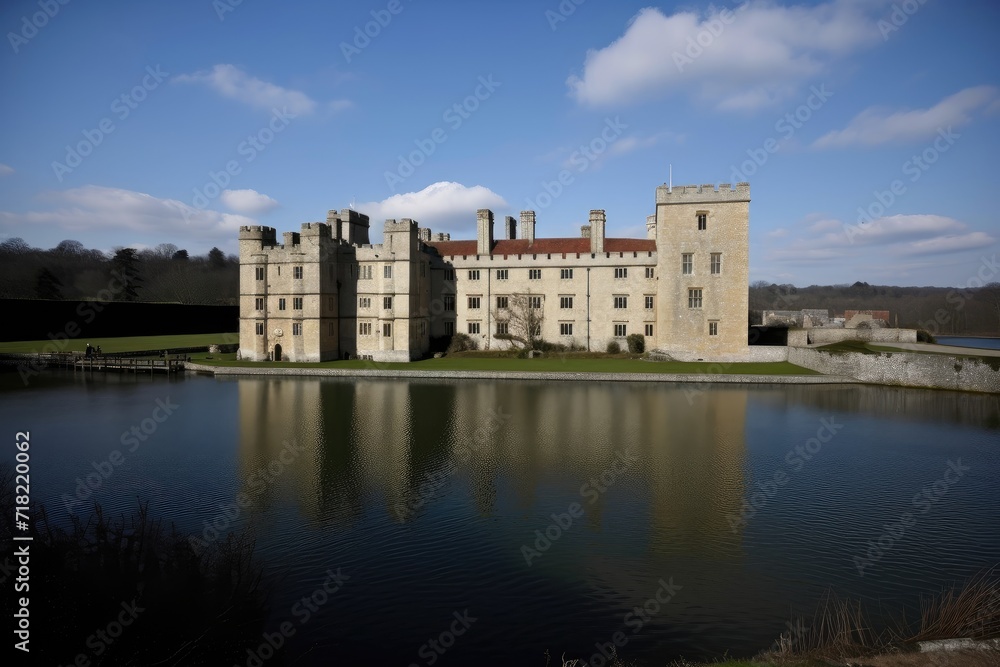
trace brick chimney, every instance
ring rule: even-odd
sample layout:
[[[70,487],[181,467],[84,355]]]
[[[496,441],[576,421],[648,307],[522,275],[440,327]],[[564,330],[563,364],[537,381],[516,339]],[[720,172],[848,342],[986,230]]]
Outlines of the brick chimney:
[[[535,237],[535,211],[521,211],[520,216],[521,238],[526,239],[530,245],[533,244]]]
[[[493,243],[493,226],[494,220],[492,211],[488,209],[479,209],[477,212],[477,254],[482,255],[490,255]]]
[[[589,219],[590,221],[590,239],[591,253],[604,253],[604,248],[606,215],[604,210],[591,210]]]

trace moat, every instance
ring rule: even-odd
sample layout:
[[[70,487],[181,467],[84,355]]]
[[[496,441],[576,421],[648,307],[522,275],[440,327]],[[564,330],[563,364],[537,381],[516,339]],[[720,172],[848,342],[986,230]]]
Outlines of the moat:
[[[289,663],[307,665],[364,659],[374,664],[545,664],[545,653],[588,659],[620,632],[619,656],[655,664],[680,657],[750,656],[772,644],[795,611],[809,615],[828,589],[894,612],[1000,562],[997,480],[1000,475],[1000,396],[863,386],[766,386],[382,380],[87,376],[66,372],[46,372],[25,389],[15,374],[0,374],[0,419],[10,431],[31,429],[34,496],[62,523],[93,500],[118,513],[134,510],[137,496],[199,540],[252,524],[273,590],[270,628],[291,620],[298,628],[288,647]],[[304,621],[295,605],[340,569],[341,588]],[[78,506],[78,483],[117,450],[125,460]]]

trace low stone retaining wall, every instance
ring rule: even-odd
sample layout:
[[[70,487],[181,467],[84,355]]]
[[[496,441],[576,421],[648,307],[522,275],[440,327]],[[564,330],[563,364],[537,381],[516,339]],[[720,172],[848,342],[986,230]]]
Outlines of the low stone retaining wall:
[[[655,359],[666,361],[672,360],[683,362],[691,362],[702,361],[716,363],[778,362],[788,361],[788,348],[784,346],[749,346],[747,353],[733,354],[718,354],[708,355],[689,352],[675,351],[651,351],[651,355]]]
[[[830,352],[804,348],[788,348],[788,359],[791,363],[823,373],[853,377],[861,382],[901,386],[935,388],[994,393],[1000,392],[1000,371],[977,359],[962,358],[944,354],[923,354],[900,352],[888,352],[868,354],[856,352]]]
[[[893,342],[912,343],[917,342],[917,332],[913,329],[884,328],[880,329],[857,329],[811,328],[809,329],[790,329],[788,333],[788,345],[794,347],[804,347],[810,344],[831,344],[844,341],[857,341],[877,343],[882,342],[888,343]]]
[[[206,372],[221,376],[296,376],[425,379],[528,380],[592,382],[707,383],[746,384],[835,384],[854,383],[853,378],[822,375],[763,375],[708,373],[700,374],[569,372],[468,371],[388,370],[362,369],[302,368],[291,364],[287,367],[236,367],[212,366],[186,362],[185,370],[196,372]]]

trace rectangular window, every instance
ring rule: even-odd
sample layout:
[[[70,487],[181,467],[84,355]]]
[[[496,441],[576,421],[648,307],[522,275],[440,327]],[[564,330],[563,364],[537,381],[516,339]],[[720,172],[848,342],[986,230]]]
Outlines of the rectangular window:
[[[385,265],[383,268],[383,279],[392,279],[392,265]]]
[[[387,296],[383,297],[383,309],[392,309],[392,297],[390,296]]]
[[[573,296],[560,296],[560,309],[573,309]]]
[[[302,336],[302,324],[298,322],[294,322],[292,326],[292,332],[293,336]]]
[[[444,279],[450,281],[454,281],[456,278],[456,274],[454,268],[448,268],[450,269],[445,269],[444,274]]]
[[[444,295],[443,298],[444,310],[448,312],[455,312],[455,295]]]
[[[508,280],[509,274],[508,269],[498,269],[496,272],[496,280]]]
[[[284,298],[279,298],[278,303],[278,310],[283,312],[286,308],[286,299]]]
[[[420,266],[420,277],[422,278],[426,276],[427,264],[421,261]]]
[[[615,279],[622,279],[627,278],[627,268],[623,267],[618,267],[620,268],[615,268]]]
[[[392,338],[392,323],[388,322],[384,322],[382,328],[382,334],[384,338]]]
[[[541,269],[529,269],[529,280],[541,280]]]
[[[654,296],[646,295],[644,298],[644,305],[645,309],[650,310],[654,309]]]
[[[542,305],[542,300],[541,296],[528,296],[528,304],[529,308],[534,309],[541,309]]]
[[[710,273],[716,275],[721,274],[721,253],[711,253],[710,258]]]
[[[573,279],[573,268],[565,268],[560,270],[560,279]]]
[[[303,310],[303,297],[293,297],[293,309],[298,310]]]
[[[256,280],[265,280],[265,267],[255,267],[255,274]]]
[[[614,337],[627,337],[627,329],[626,324],[614,324]]]
[[[480,270],[476,269],[477,270],[468,270],[468,279],[471,280],[476,280],[476,281],[480,280]]]
[[[328,337],[334,337],[336,334],[336,326],[334,322],[328,322]]]
[[[697,220],[697,226],[698,230],[707,230],[707,212],[700,212],[696,214]]]
[[[573,323],[564,322],[560,324],[560,335],[565,336],[573,336]]]
[[[718,336],[718,321],[709,321],[709,336]]]
[[[480,322],[468,322],[468,334],[480,334]]]
[[[498,310],[506,310],[509,306],[509,296],[496,296],[496,306]]]
[[[651,337],[655,334],[653,334],[653,329],[654,325],[649,323],[648,323],[646,324],[645,325],[645,336],[650,337]]]
[[[371,297],[359,297],[359,309],[369,309],[371,306]]]
[[[654,277],[654,268],[652,267],[646,267],[645,272],[645,277],[648,279],[653,279]]]
[[[360,322],[359,325],[359,334],[362,336],[372,336],[372,322]]]
[[[256,322],[255,325],[255,329],[256,335],[264,335],[264,323],[262,322]]]
[[[683,253],[682,256],[682,275],[691,275],[693,272],[693,253]]]
[[[692,288],[688,290],[688,308],[695,309],[700,309],[702,306],[702,288]]]
[[[614,298],[614,309],[626,309],[628,306],[628,297],[624,295],[615,295]]]
[[[303,279],[303,266],[293,266],[293,279]]]
[[[333,297],[328,297],[328,310],[331,311],[335,310],[336,304],[335,298]]]
[[[256,297],[255,300],[255,310],[259,311],[263,311],[265,306],[264,307],[265,299],[262,297]]]
[[[468,309],[480,309],[481,305],[481,296],[469,296],[468,299]]]
[[[509,324],[506,322],[497,322],[496,333],[498,335],[509,335]]]
[[[455,322],[451,321],[445,321],[445,334],[448,336],[453,336],[455,332]]]

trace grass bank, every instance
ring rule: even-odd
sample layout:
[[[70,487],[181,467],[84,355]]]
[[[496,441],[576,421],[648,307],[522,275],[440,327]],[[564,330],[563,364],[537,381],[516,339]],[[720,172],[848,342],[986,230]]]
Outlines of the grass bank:
[[[138,351],[208,346],[214,344],[230,344],[238,342],[238,333],[215,333],[213,334],[197,334],[104,338],[79,338],[71,340],[63,348],[49,340],[0,342],[0,353],[31,353],[60,351],[84,353],[87,343],[95,347],[100,345],[104,353],[124,353]]]

